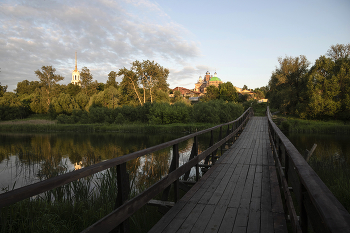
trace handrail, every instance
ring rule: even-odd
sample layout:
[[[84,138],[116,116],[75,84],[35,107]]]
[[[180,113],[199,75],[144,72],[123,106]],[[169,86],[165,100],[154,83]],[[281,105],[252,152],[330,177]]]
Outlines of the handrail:
[[[299,222],[302,232],[307,232],[310,223],[315,232],[332,232],[336,233],[341,232],[350,232],[350,215],[315,172],[309,165],[295,147],[276,125],[272,120],[269,108],[267,106],[267,114],[269,126],[270,139],[276,164],[280,163],[281,168],[279,169],[280,178],[284,178],[287,184],[292,185],[292,189],[297,199],[300,212],[300,218]]]
[[[173,146],[173,161],[168,175],[131,200],[127,200],[118,196],[124,191],[118,191],[117,204],[119,200],[119,207],[107,216],[85,230],[87,232],[107,232],[118,226],[151,199],[174,182],[178,182],[178,178],[196,165],[198,168],[198,163],[212,154],[221,146],[232,138],[242,129],[249,119],[253,112],[252,108],[248,108],[239,118],[233,121],[219,125],[167,142],[148,148],[125,155],[115,158],[55,177],[33,184],[26,186],[1,194],[0,195],[0,208],[5,207],[25,199],[64,185],[71,182],[94,174],[112,167],[117,166],[117,172],[122,171],[124,165],[124,172],[126,172],[125,168],[126,162],[162,149]],[[178,144],[191,138],[194,138],[205,133],[210,132],[220,127],[220,137],[217,143],[209,145],[208,149],[198,155],[198,150],[195,157],[188,162],[179,167],[179,161]],[[228,126],[226,137],[221,138],[222,127]],[[118,189],[123,189],[123,184],[118,184]],[[193,147],[198,148],[196,139]],[[112,217],[113,221],[109,221]],[[117,177],[120,180],[119,174]]]

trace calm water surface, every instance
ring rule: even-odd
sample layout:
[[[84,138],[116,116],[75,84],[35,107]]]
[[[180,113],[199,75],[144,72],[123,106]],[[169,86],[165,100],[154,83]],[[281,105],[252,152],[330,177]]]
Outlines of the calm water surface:
[[[40,181],[51,177],[78,169],[113,158],[124,155],[172,140],[187,135],[183,133],[150,134],[132,133],[93,133],[89,134],[73,133],[32,134],[14,133],[9,133],[5,134],[0,134],[0,193]],[[134,161],[130,161],[127,165],[129,172],[134,174],[157,177],[159,178],[167,174],[171,162],[172,154],[172,148],[165,149],[148,155]],[[184,142],[179,145],[180,157],[180,165],[187,161],[193,144],[193,139]],[[209,134],[199,137],[199,151],[203,150],[209,143],[210,138]]]
[[[310,150],[315,143],[317,146],[312,156],[322,158],[331,157],[342,160],[348,163],[350,162],[350,134],[330,134],[308,133],[286,133],[286,135],[293,144],[298,150],[302,154],[304,155],[306,149]]]
[[[93,133],[89,134],[73,133],[32,134],[14,133],[9,133],[5,134],[0,134],[0,193],[40,181],[51,177],[78,169],[113,158],[124,155],[184,136],[186,135],[182,133],[152,134],[130,133]],[[312,148],[313,144],[317,143],[317,148],[312,156],[323,158],[332,157],[348,164],[350,170],[350,135],[334,134],[315,134],[287,133],[286,135],[301,153]],[[129,172],[140,175],[144,175],[146,180],[151,176],[159,178],[167,174],[170,165],[172,154],[172,148],[165,149],[143,157],[127,164]],[[180,165],[187,161],[192,147],[193,139],[184,142],[179,145],[180,155]],[[209,134],[199,137],[199,151],[206,149],[210,139]]]

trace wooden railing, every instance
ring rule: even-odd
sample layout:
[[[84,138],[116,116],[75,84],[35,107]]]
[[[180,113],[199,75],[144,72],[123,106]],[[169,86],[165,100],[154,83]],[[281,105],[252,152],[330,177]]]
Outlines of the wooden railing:
[[[270,140],[279,176],[280,185],[282,187],[285,200],[285,206],[288,210],[289,215],[294,232],[308,232],[310,227],[315,232],[328,232],[341,233],[350,232],[350,214],[341,204],[313,170],[294,146],[275,124],[272,120],[270,109],[267,107],[267,113],[269,128]],[[299,221],[293,202],[293,196],[290,191],[294,193],[296,201],[298,205]]]
[[[84,230],[83,232],[109,232],[114,229],[118,229],[122,232],[128,232],[128,218],[157,195],[163,191],[163,201],[166,201],[172,183],[174,187],[174,195],[175,203],[178,199],[179,187],[179,178],[184,174],[184,180],[188,178],[190,170],[196,166],[196,180],[199,180],[199,167],[201,166],[206,168],[210,166],[209,162],[210,158],[213,165],[217,159],[216,153],[219,148],[223,149],[226,142],[233,141],[236,135],[241,132],[251,116],[253,115],[253,110],[250,108],[234,121],[216,126],[202,131],[198,132],[158,145],[142,150],[115,158],[78,170],[68,173],[4,193],[0,195],[0,208],[4,207],[69,183],[76,180],[83,178],[113,167],[117,166],[117,180],[118,190],[116,197],[115,210]],[[150,187],[135,197],[129,200],[129,188],[128,176],[126,168],[126,162],[172,146],[173,148],[173,156],[168,175],[161,179]],[[179,167],[179,152],[178,147],[179,143],[183,142],[194,137],[194,141],[189,161]],[[211,136],[209,147],[199,155],[198,152],[198,136],[210,132]],[[214,130],[219,130],[219,140],[214,144]],[[227,126],[226,134],[222,129]],[[204,160],[204,164],[199,163]]]

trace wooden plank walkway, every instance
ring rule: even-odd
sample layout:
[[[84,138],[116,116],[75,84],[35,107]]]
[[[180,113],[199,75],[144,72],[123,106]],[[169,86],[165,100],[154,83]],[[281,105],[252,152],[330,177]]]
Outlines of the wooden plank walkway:
[[[274,162],[269,144],[267,117],[252,117],[246,127],[238,139],[229,150],[225,152],[212,168],[195,184],[191,190],[187,192],[183,198],[176,203],[176,205],[149,231],[154,233],[165,232],[259,232],[287,232],[283,209]]]

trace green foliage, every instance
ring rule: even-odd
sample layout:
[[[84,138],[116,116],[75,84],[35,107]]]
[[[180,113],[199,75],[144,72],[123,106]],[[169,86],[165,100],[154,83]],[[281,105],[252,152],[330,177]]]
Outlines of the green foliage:
[[[8,86],[6,85],[7,86],[2,86],[0,82],[0,97],[2,97],[7,90]]]
[[[40,81],[31,81],[25,80],[21,82],[19,82],[17,83],[17,87],[15,91],[17,95],[29,95],[34,92],[37,88],[41,88],[42,86],[43,85],[38,82]]]
[[[307,75],[309,63],[305,56],[300,55],[302,56],[293,58],[294,57],[279,58],[278,60],[280,65],[273,73],[269,82],[270,90],[270,96],[271,106],[274,108],[279,108],[281,112],[286,113],[293,114],[295,113],[297,104],[303,102],[303,98],[302,93],[304,93],[307,80]]]
[[[53,108],[57,114],[66,114],[70,115],[74,109],[79,109],[79,105],[76,103],[74,98],[68,94],[62,93],[57,97],[59,98],[53,98],[51,105],[53,106]]]
[[[231,82],[227,82],[225,83],[221,83],[219,86],[219,99],[226,101],[229,101],[234,102],[238,100],[238,94],[236,90],[236,89]]]
[[[327,54],[330,57],[321,56],[317,59],[314,65],[308,70],[308,62],[304,56],[294,58],[290,57],[279,59],[280,67],[273,73],[269,82],[269,90],[267,94],[271,107],[279,109],[282,113],[296,115],[303,119],[323,119],[325,120],[334,118],[345,121],[350,121],[350,56],[350,44],[346,45],[337,45],[331,47]]]
[[[105,88],[114,87],[114,88],[118,88],[118,82],[116,82],[117,73],[115,71],[111,71],[108,75],[108,80],[107,80]]]
[[[189,107],[182,103],[176,103],[173,105],[168,104],[170,103],[159,102],[161,103],[153,103],[150,109],[148,117],[151,124],[161,124],[182,123],[186,123],[189,121],[190,117],[190,111]]]
[[[81,110],[84,110],[88,104],[90,99],[90,97],[86,94],[82,92],[80,92],[80,94],[79,92],[75,98],[76,102],[79,106]]]
[[[81,87],[78,85],[74,85],[76,84],[69,83],[65,89],[65,91],[64,92],[72,96],[76,96],[77,94],[81,92]]]
[[[207,87],[206,90],[205,100],[207,101],[214,100],[218,99],[220,95],[219,88],[215,86],[211,85]]]
[[[35,92],[30,95],[30,101],[31,99],[30,107],[31,111],[35,113],[39,113],[40,114],[49,112],[48,111],[49,105],[47,105],[47,101],[48,95],[44,88],[37,88]]]
[[[74,124],[75,122],[74,123],[74,118],[73,116],[69,116],[64,114],[59,114],[56,119],[57,119],[57,122],[61,124]]]
[[[236,89],[231,82],[225,82],[227,83],[223,83],[219,84],[219,87],[218,87],[211,85],[206,88],[205,102],[206,101],[215,100],[219,99],[225,101],[229,101],[236,102],[238,99],[238,94],[236,90]]]
[[[96,105],[109,108],[117,108],[119,105],[120,93],[115,87],[111,86],[110,86],[103,91],[102,91],[92,97],[92,104],[95,105]]]
[[[221,100],[213,100],[215,101],[204,102],[200,102],[194,105],[193,108],[193,117],[195,122],[212,123],[223,123],[231,121],[235,119],[243,113],[243,107],[241,104],[237,104],[230,102],[225,102]]]

